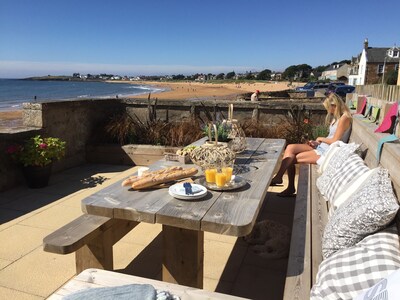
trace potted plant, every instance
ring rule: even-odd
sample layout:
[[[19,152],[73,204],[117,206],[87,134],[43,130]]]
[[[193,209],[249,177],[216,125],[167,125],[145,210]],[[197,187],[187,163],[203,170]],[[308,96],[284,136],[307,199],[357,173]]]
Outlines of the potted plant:
[[[65,154],[65,142],[58,138],[50,137],[43,138],[39,135],[27,139],[24,144],[15,144],[8,147],[7,152],[15,161],[23,166],[22,170],[27,183],[30,188],[41,188],[47,186],[50,178],[52,165],[53,161],[61,159]]]

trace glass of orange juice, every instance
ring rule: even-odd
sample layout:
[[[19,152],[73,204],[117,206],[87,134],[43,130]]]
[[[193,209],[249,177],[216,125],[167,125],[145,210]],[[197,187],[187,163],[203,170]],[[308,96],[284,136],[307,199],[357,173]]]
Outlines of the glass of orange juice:
[[[221,171],[222,172],[217,172],[215,175],[215,182],[217,186],[217,187],[221,187],[225,186],[226,182],[227,182],[226,178],[226,174],[225,173]]]
[[[224,174],[225,172],[226,178],[226,182],[230,182],[232,177],[233,169],[233,165],[226,165],[221,168],[221,170]]]
[[[204,173],[205,173],[206,182],[209,183],[215,183],[216,181],[216,177],[217,169],[214,167],[210,167],[206,169],[205,169]]]

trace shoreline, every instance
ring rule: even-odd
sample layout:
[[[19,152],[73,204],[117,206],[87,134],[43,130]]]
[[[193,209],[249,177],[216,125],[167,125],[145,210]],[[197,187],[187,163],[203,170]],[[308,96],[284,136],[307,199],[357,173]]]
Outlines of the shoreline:
[[[229,100],[235,100],[237,96],[246,93],[253,92],[258,89],[261,92],[267,92],[284,90],[288,89],[288,82],[272,82],[238,83],[214,83],[192,82],[169,82],[147,81],[136,81],[132,82],[120,81],[113,81],[110,83],[124,83],[149,86],[156,88],[160,88],[161,92],[151,93],[151,97],[160,100],[178,100],[209,99],[220,99],[224,97]],[[0,128],[9,127],[17,123],[22,123],[22,106],[21,109],[15,109],[11,108],[3,110],[0,110]],[[149,93],[144,93],[139,95],[123,96],[127,98],[148,99]],[[298,83],[297,85],[302,85],[302,83]]]

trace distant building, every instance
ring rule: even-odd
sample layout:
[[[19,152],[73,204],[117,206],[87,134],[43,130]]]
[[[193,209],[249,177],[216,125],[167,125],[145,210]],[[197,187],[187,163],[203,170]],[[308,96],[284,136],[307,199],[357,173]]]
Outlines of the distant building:
[[[274,72],[276,73],[271,73],[271,80],[273,81],[277,80],[281,80],[282,78],[282,73],[278,72]]]
[[[346,64],[334,64],[330,66],[325,70],[324,70],[319,78],[321,80],[342,81],[348,81],[349,72],[350,68],[350,65]]]
[[[362,85],[383,83],[387,74],[394,70],[398,70],[399,66],[400,52],[400,48],[395,46],[391,47],[385,47],[381,48],[375,47],[369,47],[367,38],[364,42],[364,47],[361,53],[357,56],[352,58],[351,63],[348,83],[352,85]]]

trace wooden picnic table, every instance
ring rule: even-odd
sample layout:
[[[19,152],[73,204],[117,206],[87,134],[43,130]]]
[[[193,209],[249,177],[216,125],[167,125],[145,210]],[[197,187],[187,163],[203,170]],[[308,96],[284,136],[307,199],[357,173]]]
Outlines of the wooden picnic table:
[[[169,195],[167,188],[137,191],[121,186],[121,180],[84,199],[82,203],[82,210],[88,214],[104,216],[111,218],[162,224],[163,256],[162,277],[164,281],[200,288],[203,288],[203,273],[204,231],[240,237],[250,233],[265,199],[274,170],[280,158],[285,145],[285,140],[279,139],[247,138],[248,147],[245,151],[237,155],[235,162],[236,174],[244,178],[248,183],[240,189],[227,191],[215,191],[209,190],[207,195],[203,198],[198,200],[187,201],[176,199]],[[161,160],[149,167],[155,169],[180,164],[176,162]],[[202,176],[202,172],[200,172],[197,177]]]

